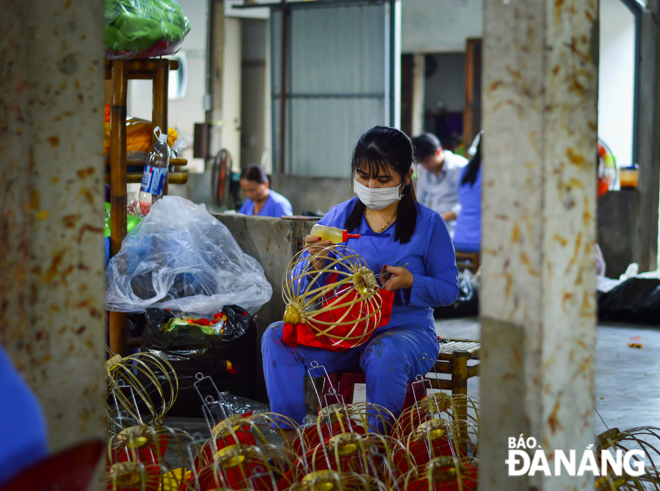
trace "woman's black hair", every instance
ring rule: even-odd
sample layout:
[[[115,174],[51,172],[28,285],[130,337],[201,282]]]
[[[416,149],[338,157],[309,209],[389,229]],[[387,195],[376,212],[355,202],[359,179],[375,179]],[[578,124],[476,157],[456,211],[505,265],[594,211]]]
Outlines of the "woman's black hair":
[[[359,169],[367,171],[372,178],[377,178],[380,172],[387,174],[389,169],[394,169],[403,182],[410,170],[413,162],[413,149],[410,139],[400,130],[389,127],[377,126],[362,134],[353,152],[351,167],[353,174]],[[410,183],[403,188],[403,196],[399,203],[395,228],[395,240],[399,240],[401,244],[409,242],[415,230],[417,220],[416,195],[412,178]],[[347,218],[344,227],[347,231],[353,231],[359,228],[366,209],[364,204],[359,199]]]
[[[477,144],[476,153],[467,165],[467,170],[462,179],[461,182],[462,185],[466,184],[470,184],[471,188],[473,186],[477,178],[480,169],[481,163],[481,151],[483,140],[483,135]]]
[[[243,169],[240,175],[240,180],[245,180],[255,182],[259,184],[263,184],[269,181],[267,176],[265,172],[261,166],[257,165],[249,165]]]

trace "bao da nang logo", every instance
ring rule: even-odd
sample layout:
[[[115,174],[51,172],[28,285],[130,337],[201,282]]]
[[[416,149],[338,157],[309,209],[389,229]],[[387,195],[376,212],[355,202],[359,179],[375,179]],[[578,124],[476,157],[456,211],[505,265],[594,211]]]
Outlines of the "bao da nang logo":
[[[554,450],[553,466],[549,463],[546,454],[534,437],[525,438],[521,434],[519,438],[512,437],[508,438],[508,458],[504,461],[508,468],[508,475],[513,476],[543,474],[547,476],[581,476],[588,473],[598,476],[615,475],[620,477],[624,474],[637,477],[645,473],[644,463],[641,459],[644,455],[643,451],[635,449],[624,452],[619,449],[603,449],[598,456],[593,450],[593,445],[589,445],[581,454],[575,450],[571,450],[567,453],[562,450]]]

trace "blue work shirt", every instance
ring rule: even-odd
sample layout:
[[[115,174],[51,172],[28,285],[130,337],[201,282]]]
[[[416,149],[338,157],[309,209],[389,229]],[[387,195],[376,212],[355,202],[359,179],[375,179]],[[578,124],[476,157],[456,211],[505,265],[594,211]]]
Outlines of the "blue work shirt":
[[[2,426],[0,433],[0,488],[8,480],[30,465],[45,457],[48,453],[45,422],[38,401],[24,382],[0,346],[0,419]]]
[[[348,233],[370,233],[358,239],[349,239],[346,244],[366,260],[369,267],[375,274],[379,274],[383,265],[397,266],[407,264],[405,267],[414,275],[413,287],[397,291],[389,324],[379,329],[381,333],[388,329],[405,326],[425,328],[435,333],[432,307],[450,305],[456,300],[458,292],[457,279],[458,271],[456,266],[454,249],[445,222],[438,213],[416,202],[417,214],[416,228],[409,242],[402,244],[394,239],[396,221],[380,234],[373,234],[364,216],[358,229]],[[359,199],[355,198],[333,207],[318,223],[343,229],[347,218]]]
[[[290,202],[282,195],[270,189],[269,195],[263,207],[260,211],[257,216],[271,217],[292,216],[292,208]],[[248,198],[238,212],[246,215],[254,215],[254,202]]]
[[[481,230],[481,198],[482,176],[482,169],[480,168],[474,183],[459,184],[458,195],[462,209],[460,214],[457,218],[454,233],[454,246],[457,251],[468,252],[480,252]],[[459,183],[462,181],[463,177],[467,171],[467,166],[462,169]]]

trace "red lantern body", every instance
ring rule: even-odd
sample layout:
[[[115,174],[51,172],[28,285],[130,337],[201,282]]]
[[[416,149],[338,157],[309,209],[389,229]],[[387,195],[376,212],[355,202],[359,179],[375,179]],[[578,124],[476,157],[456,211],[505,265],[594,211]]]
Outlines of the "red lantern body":
[[[343,300],[350,306],[344,308],[339,308],[317,314],[306,323],[299,323],[294,326],[288,323],[284,323],[283,336],[283,341],[293,347],[299,344],[306,346],[321,348],[330,351],[342,351],[359,346],[368,340],[376,329],[389,323],[395,292],[382,290],[377,293],[382,299],[381,315],[378,324],[368,321],[358,321],[353,325],[336,325],[330,328],[323,323],[334,323],[340,320],[355,319],[366,316],[371,319],[375,312],[369,308],[366,312],[361,312],[361,304],[355,301],[359,293],[355,291],[349,292]],[[322,306],[326,307],[330,304],[326,300]],[[344,340],[338,340],[338,338],[351,338]]]
[[[159,491],[160,485],[160,466],[154,463],[120,462],[110,466],[106,487],[108,491]]]
[[[224,487],[232,489],[250,489],[258,491],[273,491],[276,487],[275,476],[269,472],[269,467],[259,456],[252,447],[242,444],[237,444],[220,449],[215,455],[213,462],[201,469],[198,475],[200,491],[210,491],[220,487]]]

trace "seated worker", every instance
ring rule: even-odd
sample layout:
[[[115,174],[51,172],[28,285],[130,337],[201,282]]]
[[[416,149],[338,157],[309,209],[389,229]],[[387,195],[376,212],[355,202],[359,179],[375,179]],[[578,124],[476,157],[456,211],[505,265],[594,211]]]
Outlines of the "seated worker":
[[[41,409],[37,400],[20,376],[0,345],[0,421],[2,421],[2,430],[0,430],[0,486],[25,468],[44,458],[48,454],[45,422]]]
[[[416,161],[422,166],[418,170],[417,187],[418,199],[420,203],[439,213],[448,224],[451,233],[454,227],[453,221],[457,218],[461,210],[458,198],[458,184],[460,171],[467,163],[466,159],[447,150],[443,149],[437,137],[429,133],[425,133],[413,139],[413,143]]]
[[[467,165],[461,169],[458,194],[461,211],[456,221],[453,240],[456,251],[465,252],[479,252],[481,235],[481,188],[482,182],[481,161],[483,136],[477,135],[476,153]]]
[[[252,165],[243,169],[240,176],[240,186],[247,199],[240,209],[238,213],[249,215],[256,215],[266,217],[271,217],[292,216],[292,208],[290,202],[283,196],[270,189],[270,185],[267,177],[263,169],[257,165]]]
[[[362,134],[354,150],[351,165],[357,197],[333,207],[319,223],[347,230],[352,233],[363,234],[361,238],[349,238],[346,244],[364,259],[372,271],[385,273],[380,279],[383,289],[396,292],[389,324],[376,330],[367,342],[357,347],[337,352],[299,345],[294,348],[283,342],[283,322],[274,323],[265,331],[262,341],[263,365],[271,409],[302,423],[306,415],[303,382],[312,361],[324,366],[329,373],[341,370],[363,370],[366,374],[367,401],[387,408],[397,417],[402,410],[408,383],[420,374],[426,374],[437,358],[439,346],[434,326],[432,306],[451,305],[458,295],[457,274],[454,252],[446,225],[438,214],[417,202],[412,177],[413,152],[410,140],[403,132],[393,128],[377,126]],[[333,244],[315,236],[306,236],[306,247],[311,254]]]

